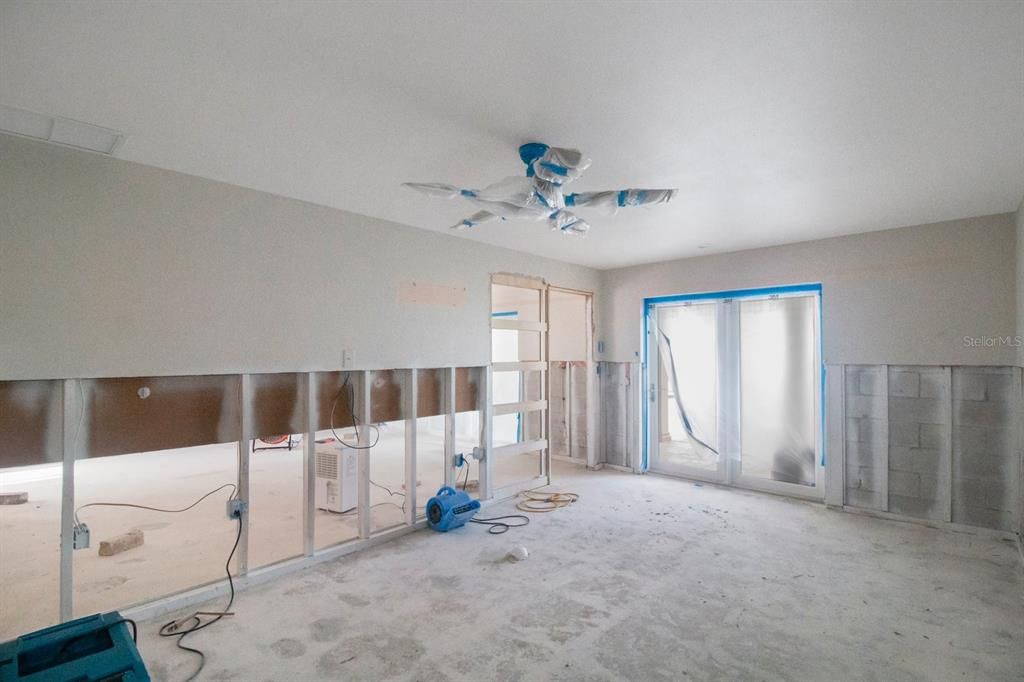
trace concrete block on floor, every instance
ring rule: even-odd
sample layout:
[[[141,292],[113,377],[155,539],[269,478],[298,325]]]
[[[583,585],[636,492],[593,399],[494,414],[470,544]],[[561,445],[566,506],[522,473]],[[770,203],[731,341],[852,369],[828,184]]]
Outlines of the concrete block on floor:
[[[112,556],[129,550],[144,544],[144,534],[142,530],[138,529],[134,529],[126,533],[106,540],[101,541],[98,552],[99,556]]]

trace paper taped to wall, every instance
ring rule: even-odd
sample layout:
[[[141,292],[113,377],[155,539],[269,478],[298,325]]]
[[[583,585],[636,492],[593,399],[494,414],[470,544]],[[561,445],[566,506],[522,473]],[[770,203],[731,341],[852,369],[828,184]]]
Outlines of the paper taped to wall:
[[[405,281],[400,284],[399,291],[399,302],[403,303],[427,305],[438,305],[456,308],[464,306],[466,295],[466,288],[450,286],[421,281]]]

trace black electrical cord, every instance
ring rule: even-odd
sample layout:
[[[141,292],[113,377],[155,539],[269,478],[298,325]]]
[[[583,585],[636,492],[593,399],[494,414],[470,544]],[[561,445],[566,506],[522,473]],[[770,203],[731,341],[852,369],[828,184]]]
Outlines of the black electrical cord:
[[[470,470],[469,461],[465,460],[466,471],[462,487],[463,492],[464,490],[465,492],[468,486]]]
[[[349,390],[348,401],[351,420],[358,441],[359,428],[360,424],[356,416],[354,408],[354,389],[350,384],[350,378],[347,373],[342,385],[333,401],[330,416],[330,429],[336,440],[346,447],[358,450],[370,450],[380,441],[380,431],[378,427],[372,424],[368,425],[375,430],[376,439],[368,445],[353,445],[345,442],[335,431],[334,420],[337,404],[347,387]]]
[[[231,562],[239,544],[242,532],[242,520],[240,515],[236,517],[238,524],[238,528],[236,538],[225,564],[225,571],[229,586],[230,594],[228,602],[224,610],[219,612],[211,612],[197,611],[183,619],[173,620],[163,625],[157,633],[162,637],[177,637],[176,647],[195,654],[201,658],[198,668],[185,681],[190,682],[195,679],[204,668],[206,659],[203,651],[183,644],[185,637],[218,622],[225,616],[233,615],[231,609],[235,596],[235,592],[230,567]],[[203,616],[211,616],[210,620],[204,621]],[[185,630],[180,629],[188,624]]]
[[[234,497],[237,490],[236,484],[229,483],[221,486],[205,494],[188,506],[180,509],[165,509],[136,504],[126,503],[100,502],[83,504],[76,509],[74,515],[76,524],[80,523],[78,516],[78,512],[83,509],[90,507],[104,506],[111,507],[122,507],[133,508],[152,511],[163,513],[181,513],[190,510],[207,498],[223,489],[230,487],[233,491],[230,499]]]
[[[530,524],[530,520],[528,516],[517,514],[486,518],[476,518],[470,519],[470,522],[489,526],[488,531],[489,534],[502,534],[513,528],[523,527]],[[521,523],[508,523],[513,519],[521,521]]]

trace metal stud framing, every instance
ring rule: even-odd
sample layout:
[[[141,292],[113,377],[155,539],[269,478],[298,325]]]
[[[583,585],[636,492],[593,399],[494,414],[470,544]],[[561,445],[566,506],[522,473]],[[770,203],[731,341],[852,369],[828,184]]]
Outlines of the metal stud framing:
[[[239,378],[239,414],[241,418],[240,433],[240,438],[237,444],[237,484],[236,497],[247,506],[250,499],[250,464],[252,420],[251,391],[251,378],[249,374],[242,374]],[[248,571],[249,525],[249,515],[247,509],[242,515],[238,547],[236,553],[236,571],[238,575],[245,575]]]

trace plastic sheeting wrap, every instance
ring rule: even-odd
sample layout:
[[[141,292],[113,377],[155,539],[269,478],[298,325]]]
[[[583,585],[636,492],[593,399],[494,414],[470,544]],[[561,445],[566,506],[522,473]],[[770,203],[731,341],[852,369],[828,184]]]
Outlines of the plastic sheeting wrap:
[[[583,235],[590,230],[589,223],[565,208],[574,206],[601,207],[613,212],[621,207],[648,205],[669,202],[675,195],[676,189],[632,189],[564,194],[563,187],[579,177],[590,166],[591,160],[576,149],[551,147],[538,143],[530,143],[520,147],[520,157],[527,166],[526,177],[509,177],[480,189],[461,188],[443,183],[404,183],[404,185],[432,197],[447,199],[462,197],[482,210],[452,226],[452,229],[467,229],[499,219],[517,218],[535,220],[547,220],[551,228],[565,234]]]

